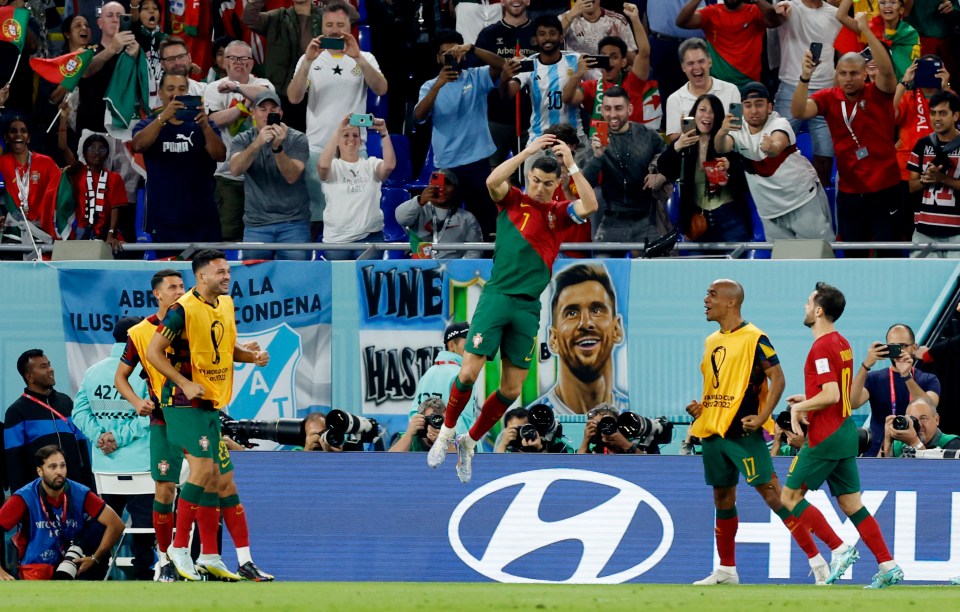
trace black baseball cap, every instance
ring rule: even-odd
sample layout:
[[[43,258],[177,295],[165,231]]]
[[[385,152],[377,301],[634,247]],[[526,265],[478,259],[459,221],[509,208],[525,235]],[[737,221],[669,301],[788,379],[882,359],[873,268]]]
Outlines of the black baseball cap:
[[[740,90],[742,100],[753,98],[762,98],[771,101],[773,101],[766,86],[759,82],[747,82]]]
[[[469,331],[469,324],[465,322],[457,322],[449,325],[444,332],[444,344],[445,344],[457,338],[466,338]]]

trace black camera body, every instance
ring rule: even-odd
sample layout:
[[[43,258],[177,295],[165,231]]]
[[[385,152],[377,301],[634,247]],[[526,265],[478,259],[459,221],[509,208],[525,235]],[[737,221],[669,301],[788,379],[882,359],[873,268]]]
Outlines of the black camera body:
[[[920,432],[920,425],[919,421],[916,417],[912,416],[897,415],[894,418],[891,425],[894,430],[901,431],[907,431],[912,426],[919,437]],[[908,417],[912,422],[908,421]]]
[[[616,418],[610,415],[603,416],[597,424],[597,434],[594,440],[595,445],[602,442],[602,436],[609,436],[619,432],[638,446],[646,448],[670,443],[673,435],[673,425],[667,418],[662,416],[654,419],[647,418],[630,411],[625,411]]]
[[[420,431],[425,434],[428,428],[440,429],[444,423],[444,415],[439,413],[435,413],[428,416],[424,415],[425,423],[424,427]]]
[[[548,443],[553,441],[558,438],[562,437],[562,427],[556,419],[553,409],[545,404],[538,404],[528,408],[529,421],[535,428],[537,432],[544,441]]]

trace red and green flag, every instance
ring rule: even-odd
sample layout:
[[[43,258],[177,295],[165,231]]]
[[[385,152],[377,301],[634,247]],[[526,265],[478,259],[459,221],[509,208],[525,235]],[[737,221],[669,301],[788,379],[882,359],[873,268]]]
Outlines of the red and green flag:
[[[61,86],[68,91],[72,91],[76,86],[91,63],[94,56],[94,49],[88,48],[51,59],[30,58],[29,62],[34,71],[43,79],[57,85]]]
[[[4,42],[14,44],[18,49],[22,51],[26,39],[28,22],[30,13],[26,8],[15,8],[11,6],[0,7],[0,42]]]
[[[408,227],[404,228],[410,239],[410,243],[411,259],[432,259],[432,243],[422,241],[417,234]]]

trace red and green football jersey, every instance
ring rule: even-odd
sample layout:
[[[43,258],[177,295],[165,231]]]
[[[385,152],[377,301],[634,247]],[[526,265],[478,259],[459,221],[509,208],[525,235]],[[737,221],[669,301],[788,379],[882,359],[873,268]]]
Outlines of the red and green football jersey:
[[[541,204],[524,194],[517,187],[512,187],[506,196],[497,204],[499,211],[497,222],[493,269],[490,280],[483,289],[507,295],[526,296],[537,300],[550,281],[553,264],[558,254],[564,231],[578,223],[571,214],[571,203],[566,201]]]
[[[841,428],[851,413],[850,394],[853,370],[852,350],[848,342],[839,332],[834,331],[816,339],[807,357],[804,369],[806,398],[813,397],[819,393],[824,385],[829,382],[836,382],[842,395],[839,402],[826,408],[808,413],[809,424],[808,431],[808,443],[811,448],[815,447]]]

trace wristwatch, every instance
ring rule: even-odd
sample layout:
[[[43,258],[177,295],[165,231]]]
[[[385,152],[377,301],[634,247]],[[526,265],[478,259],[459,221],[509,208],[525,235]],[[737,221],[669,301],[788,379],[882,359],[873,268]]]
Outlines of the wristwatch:
[[[277,154],[283,151],[283,148],[282,143],[280,146],[276,148],[272,148],[273,153],[276,154]]]

